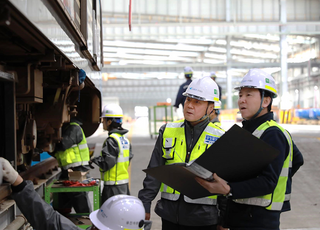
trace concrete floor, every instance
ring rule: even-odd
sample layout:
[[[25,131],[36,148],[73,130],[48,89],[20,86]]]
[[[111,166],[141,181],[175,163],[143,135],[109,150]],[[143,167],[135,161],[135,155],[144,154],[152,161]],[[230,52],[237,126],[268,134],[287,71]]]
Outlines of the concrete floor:
[[[295,125],[283,125],[292,135],[294,141],[304,156],[305,163],[293,178],[293,189],[291,202],[292,210],[282,214],[281,221],[281,229],[292,230],[320,230],[320,166],[320,126],[310,125],[311,126]],[[129,130],[127,137],[131,140],[134,157],[131,163],[131,178],[130,187],[132,195],[137,196],[139,191],[142,187],[142,182],[146,174],[141,170],[147,167],[156,139],[150,137],[148,123],[148,119],[140,119],[135,122],[123,124],[123,127]],[[103,132],[100,127],[95,134],[87,139],[88,143],[96,143],[95,155],[99,155],[103,141],[107,138],[107,132]],[[151,217],[153,230],[161,230],[161,219],[153,212],[156,201],[160,198],[159,194],[152,204],[152,210]],[[92,177],[100,177],[97,167],[90,172]],[[222,125],[225,131],[234,124],[223,124]]]

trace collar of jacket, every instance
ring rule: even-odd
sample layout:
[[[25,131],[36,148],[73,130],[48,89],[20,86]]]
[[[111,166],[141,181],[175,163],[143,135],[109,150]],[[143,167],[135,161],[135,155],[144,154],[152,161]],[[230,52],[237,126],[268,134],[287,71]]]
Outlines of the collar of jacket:
[[[126,129],[120,129],[122,130],[116,129],[112,129],[114,130],[109,131],[109,135],[110,135],[114,133],[120,133],[118,134],[123,135],[127,133],[129,131]]]
[[[207,126],[209,123],[210,122],[208,116],[206,119],[194,126],[192,126],[189,122],[185,120],[184,124],[185,128],[185,132],[187,147],[188,151],[191,151],[198,140],[203,131]],[[192,143],[189,142],[193,141],[192,142]]]
[[[274,120],[273,112],[268,112],[268,113],[263,115],[263,116],[258,117],[252,120],[247,121],[247,120],[242,121],[243,127],[246,131],[247,130],[252,133],[253,132],[263,123],[270,120]]]

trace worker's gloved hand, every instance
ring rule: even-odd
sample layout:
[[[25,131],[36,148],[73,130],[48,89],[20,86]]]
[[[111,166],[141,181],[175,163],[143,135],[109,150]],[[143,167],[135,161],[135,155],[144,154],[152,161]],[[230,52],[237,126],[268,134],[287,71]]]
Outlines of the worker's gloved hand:
[[[179,108],[175,107],[174,108],[174,112],[177,113],[177,109]]]
[[[89,167],[92,169],[94,169],[94,167],[93,164],[92,166],[93,162],[91,159],[89,162]]]
[[[80,69],[79,72],[79,85],[81,85],[84,81],[86,77],[86,72],[84,70]]]
[[[9,162],[9,161],[1,157],[0,158],[0,166],[2,167],[3,175],[3,179],[11,184],[13,184],[16,180],[18,176],[18,173],[12,166]]]

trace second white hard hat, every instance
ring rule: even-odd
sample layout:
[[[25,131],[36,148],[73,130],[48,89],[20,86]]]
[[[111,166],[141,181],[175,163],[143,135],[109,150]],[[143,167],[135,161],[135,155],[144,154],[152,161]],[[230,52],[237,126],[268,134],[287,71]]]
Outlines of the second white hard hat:
[[[205,101],[219,102],[219,89],[216,83],[209,77],[207,76],[202,78],[193,80],[190,84],[187,89],[183,94],[183,96],[185,96],[200,100]]]
[[[184,68],[184,73],[187,74],[192,74],[193,73],[193,69],[191,67],[187,66]]]
[[[121,107],[119,105],[115,104],[107,104],[109,105],[105,105],[102,111],[101,117],[104,118],[102,117],[118,118],[122,118],[123,116],[123,111]]]
[[[246,75],[245,75],[240,83],[240,86],[234,88],[235,90],[239,90],[244,87],[255,88],[260,89],[271,92],[273,97],[273,98],[277,97],[278,92],[277,94],[276,84],[274,78],[269,74],[259,69],[250,69]]]
[[[145,210],[143,205],[141,201],[137,197],[125,195],[115,195],[106,200],[103,204],[100,209],[95,211],[90,214],[90,219],[93,224],[98,228],[102,230],[125,230],[123,229],[132,230],[138,230],[143,229],[145,216]]]
[[[210,73],[210,77],[212,78],[216,77],[216,73],[213,71],[211,72]]]

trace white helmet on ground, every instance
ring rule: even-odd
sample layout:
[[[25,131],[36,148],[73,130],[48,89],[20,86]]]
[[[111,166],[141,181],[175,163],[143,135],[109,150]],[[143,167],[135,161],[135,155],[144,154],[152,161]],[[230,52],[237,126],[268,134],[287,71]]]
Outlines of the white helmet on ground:
[[[137,197],[125,195],[116,195],[111,197],[103,203],[100,209],[95,211],[90,214],[90,219],[93,224],[98,228],[102,230],[125,230],[123,229],[132,230],[142,230],[144,225],[145,214],[145,210],[143,205],[141,201]]]
[[[105,105],[102,111],[102,116],[100,117],[105,118],[103,117],[112,118],[122,118],[123,116],[123,111],[121,107],[119,105],[115,104],[107,104],[109,105]]]
[[[202,78],[193,80],[190,84],[187,89],[183,94],[183,96],[190,97],[198,100],[205,101],[209,101],[217,103],[219,103],[219,89],[216,83],[209,77],[207,76]]]
[[[274,78],[269,74],[259,69],[250,69],[246,75],[245,75],[240,84],[240,86],[233,88],[236,90],[240,90],[244,87],[261,89],[267,91],[271,92],[273,98],[276,98],[278,93],[277,94],[276,84]]]

